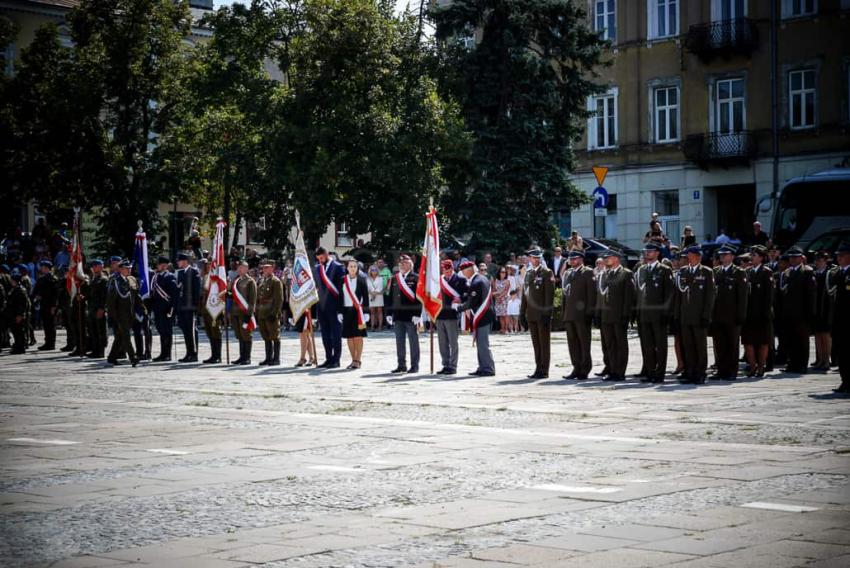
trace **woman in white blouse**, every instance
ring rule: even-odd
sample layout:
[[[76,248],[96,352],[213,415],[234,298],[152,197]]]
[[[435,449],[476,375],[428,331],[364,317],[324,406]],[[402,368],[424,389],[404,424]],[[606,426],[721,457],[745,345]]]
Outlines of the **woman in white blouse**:
[[[361,365],[361,360],[363,349],[363,339],[367,334],[366,327],[370,319],[369,308],[370,304],[366,280],[360,273],[357,260],[352,259],[347,262],[347,273],[342,282],[342,296],[343,300],[339,305],[339,321],[342,325],[342,337],[346,339],[353,362],[346,368],[350,369],[359,369]]]
[[[384,278],[380,276],[378,266],[374,265],[370,267],[367,280],[367,285],[371,318],[371,329],[374,331],[380,331],[383,325],[384,290],[385,286]]]

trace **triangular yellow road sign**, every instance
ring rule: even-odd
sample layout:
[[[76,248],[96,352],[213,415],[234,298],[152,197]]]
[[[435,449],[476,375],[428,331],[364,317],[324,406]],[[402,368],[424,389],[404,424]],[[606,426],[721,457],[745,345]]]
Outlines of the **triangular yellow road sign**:
[[[593,171],[599,186],[603,186],[603,183],[608,171],[608,167],[597,166],[593,166],[592,169]]]

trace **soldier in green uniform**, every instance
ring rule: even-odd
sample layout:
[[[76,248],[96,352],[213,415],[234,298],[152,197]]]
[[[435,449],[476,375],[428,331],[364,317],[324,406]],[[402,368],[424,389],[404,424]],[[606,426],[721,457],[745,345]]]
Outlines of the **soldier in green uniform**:
[[[811,328],[816,310],[817,288],[814,272],[811,267],[804,264],[803,251],[797,247],[792,247],[786,251],[790,266],[781,274],[779,290],[782,296],[782,315],[786,326],[787,354],[787,364],[783,372],[799,374],[807,373],[810,354],[810,342]]]
[[[53,271],[53,266],[50,261],[44,260],[39,263],[41,274],[36,282],[33,292],[33,297],[38,298],[40,307],[40,316],[45,337],[44,344],[38,347],[39,351],[55,350],[56,328],[56,320],[58,299],[57,294],[57,279]]]
[[[63,352],[71,352],[74,348],[74,336],[76,332],[72,316],[72,310],[70,293],[67,288],[66,276],[68,268],[65,266],[59,266],[57,276],[56,288],[57,294],[57,305],[61,320],[62,326],[66,332],[66,344],[59,350]]]
[[[239,343],[240,356],[233,364],[247,365],[251,363],[252,331],[256,326],[255,316],[257,292],[256,282],[247,274],[249,266],[244,260],[239,263],[237,276],[232,283],[230,288],[233,301],[233,306],[231,312],[231,320],[233,324],[234,333]]]
[[[832,334],[833,344],[838,354],[838,366],[841,382],[834,392],[844,395],[850,395],[850,337],[850,330],[847,322],[850,321],[850,243],[843,243],[838,246],[837,255],[838,269],[829,285],[834,286],[834,298],[832,328]]]
[[[86,302],[89,342],[92,351],[86,355],[93,358],[103,358],[107,342],[106,300],[109,280],[103,272],[103,262],[98,259],[90,261],[91,276],[86,289]]]
[[[7,294],[5,286],[0,285],[0,321],[5,321],[5,314],[7,303]],[[0,333],[5,333],[5,329],[2,328],[2,325],[0,325]],[[2,349],[5,345],[0,344],[0,352]]]
[[[29,296],[22,284],[24,273],[17,266],[11,270],[11,277],[12,285],[7,299],[5,311],[6,319],[8,323],[13,337],[12,354],[21,354],[25,353],[28,342],[27,331],[27,322],[31,306]]]
[[[211,283],[210,280],[210,262],[206,259],[202,259],[198,262],[202,272],[202,289],[199,309],[201,312],[205,332],[209,340],[211,349],[211,356],[202,362],[206,364],[216,364],[221,362],[222,334],[223,316],[223,311],[215,318],[213,318],[207,308],[207,303],[209,296]],[[219,292],[219,299],[223,302],[227,292],[226,287]]]
[[[635,273],[635,280],[637,295],[637,311],[638,325],[645,375],[640,382],[663,383],[666,372],[668,351],[667,330],[673,307],[674,287],[672,269],[658,261],[662,247],[658,244],[650,242],[645,246],[644,253],[646,262],[639,267]]]
[[[681,384],[704,384],[707,377],[707,331],[711,321],[716,293],[712,269],[701,264],[702,250],[698,244],[686,249],[688,265],[681,268],[677,276],[676,287],[677,287],[675,316],[679,321],[684,364],[684,371],[679,379]]]
[[[721,265],[714,269],[716,293],[710,331],[715,345],[716,363],[717,373],[708,378],[715,380],[733,380],[737,379],[740,349],[739,344],[741,328],[746,319],[747,312],[748,290],[746,272],[733,264],[736,251],[730,246],[725,245],[718,250]]]
[[[262,275],[257,286],[257,304],[256,309],[258,326],[265,345],[266,358],[259,365],[280,365],[280,321],[283,298],[283,283],[274,274],[275,261],[271,260],[266,260],[260,263]]]
[[[107,362],[113,365],[120,365],[119,354],[126,353],[133,367],[137,366],[138,360],[132,342],[132,327],[135,316],[135,305],[138,292],[138,281],[130,275],[132,264],[127,260],[123,260],[119,264],[117,273],[110,279],[107,294],[107,308],[113,321],[114,344]]]
[[[603,349],[607,357],[608,375],[601,380],[608,381],[624,381],[628,362],[627,327],[633,316],[635,305],[635,287],[633,273],[621,265],[621,258],[619,252],[609,248],[602,255],[607,269],[598,278],[597,310],[599,317]]]
[[[536,367],[534,372],[527,377],[534,379],[548,378],[550,362],[550,341],[551,323],[554,301],[554,284],[552,271],[542,265],[542,250],[535,248],[526,253],[529,258],[530,266],[526,272],[520,311],[520,315],[527,323],[533,345]]]
[[[0,314],[0,348],[6,348],[11,346],[9,336],[10,330],[10,326],[5,314],[5,308]],[[6,264],[2,264],[0,267],[0,287],[3,287],[4,296],[8,299],[9,294],[13,286],[12,279],[10,275],[10,267]]]
[[[30,301],[30,305],[25,324],[25,335],[29,346],[33,346],[36,342],[34,333],[33,310],[32,300]],[[29,298],[32,298],[33,294],[33,283],[26,266],[24,265],[19,265],[22,276],[20,281],[20,285],[24,290]]]
[[[751,250],[752,266],[748,269],[747,280],[748,289],[747,314],[741,335],[744,346],[749,369],[748,377],[763,377],[765,372],[768,359],[769,346],[773,341],[774,297],[775,290],[773,272],[765,263],[767,256],[767,249],[761,245],[754,245]]]
[[[596,284],[593,269],[584,264],[584,251],[574,250],[567,255],[570,268],[563,273],[561,289],[563,295],[562,308],[562,318],[565,324],[572,370],[564,379],[586,380],[592,368],[591,347],[591,335],[592,321],[596,303]]]

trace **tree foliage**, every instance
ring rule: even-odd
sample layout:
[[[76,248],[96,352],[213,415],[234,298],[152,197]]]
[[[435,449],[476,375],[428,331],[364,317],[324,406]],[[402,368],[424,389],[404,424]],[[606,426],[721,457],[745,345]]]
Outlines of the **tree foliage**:
[[[455,0],[434,7],[431,12],[443,50],[442,92],[461,101],[466,126],[473,132],[474,144],[470,160],[471,178],[467,187],[454,186],[444,199],[449,211],[458,212],[453,220],[458,232],[465,231],[474,247],[504,252],[520,250],[533,243],[547,246],[554,233],[551,217],[555,211],[572,209],[586,199],[567,179],[573,165],[572,145],[580,138],[586,119],[586,98],[600,89],[592,83],[605,43],[587,27],[584,11],[572,0]],[[476,36],[475,46],[458,40]]]

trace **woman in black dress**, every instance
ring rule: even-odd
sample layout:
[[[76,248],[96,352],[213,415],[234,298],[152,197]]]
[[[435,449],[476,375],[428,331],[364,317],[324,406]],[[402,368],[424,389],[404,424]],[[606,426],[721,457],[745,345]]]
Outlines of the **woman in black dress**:
[[[815,336],[816,358],[812,368],[818,370],[828,370],[830,366],[830,359],[832,347],[832,337],[831,339],[833,296],[829,289],[834,287],[836,279],[835,274],[830,274],[833,270],[829,253],[822,251],[817,253],[815,261],[816,296],[816,306],[813,324],[813,331]]]
[[[363,348],[363,338],[367,336],[366,325],[369,321],[369,297],[366,279],[360,274],[358,262],[352,259],[347,262],[347,275],[343,278],[342,292],[343,300],[340,304],[338,318],[342,325],[342,337],[347,339],[348,346],[353,362],[346,368],[351,369],[359,369],[361,365],[361,359]]]
[[[751,255],[752,265],[747,271],[748,292],[747,313],[741,333],[741,341],[744,346],[749,371],[748,377],[764,376],[768,355],[769,345],[773,341],[774,297],[774,290],[773,273],[764,263],[767,253],[763,246],[758,245],[751,248]]]

